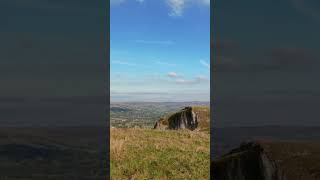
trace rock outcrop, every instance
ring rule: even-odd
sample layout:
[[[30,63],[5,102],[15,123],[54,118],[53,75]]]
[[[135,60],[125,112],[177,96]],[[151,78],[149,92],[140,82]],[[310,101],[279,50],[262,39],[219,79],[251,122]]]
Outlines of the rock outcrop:
[[[193,108],[191,107],[185,107],[185,108],[178,112],[170,116],[166,119],[162,118],[155,123],[154,129],[170,129],[174,130],[183,129],[195,130],[198,126],[198,124],[200,119],[197,113],[193,111]]]
[[[164,124],[164,120],[165,119],[161,118],[157,121],[156,122],[153,129],[163,129],[161,130],[166,129],[167,129],[168,126]]]
[[[259,145],[261,144],[250,142],[252,143],[247,143],[243,144],[237,149],[232,150],[232,151],[216,161],[212,162],[212,174],[214,177],[214,179],[225,180],[235,180],[233,179],[242,180],[278,180],[278,173],[276,164],[268,158],[266,154],[263,152],[263,148]]]
[[[168,121],[169,123],[168,128],[171,129],[177,130],[178,129],[188,129],[193,130],[197,128],[198,126],[198,117],[196,113],[192,110],[192,107],[186,107],[179,112],[169,117]]]
[[[247,142],[240,145],[240,147],[235,149],[223,156],[215,160],[211,164],[211,175],[212,179],[227,180],[313,180],[320,179],[320,166],[315,162],[319,162],[320,143],[300,142],[286,142],[260,141],[258,142]]]

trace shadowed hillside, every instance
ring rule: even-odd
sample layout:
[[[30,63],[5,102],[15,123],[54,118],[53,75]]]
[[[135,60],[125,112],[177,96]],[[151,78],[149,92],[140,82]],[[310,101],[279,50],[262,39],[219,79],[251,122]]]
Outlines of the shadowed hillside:
[[[232,151],[212,162],[212,172],[213,178],[221,180],[229,180],[233,179],[244,180],[254,180],[258,179],[265,180],[315,180],[320,179],[320,141],[260,141],[256,142],[250,142],[241,144],[239,148],[233,149]]]
[[[99,180],[106,179],[107,175],[106,154],[106,145],[101,143],[105,141],[105,127],[66,127],[64,128],[1,128],[0,139],[0,179],[6,179],[10,180],[16,179],[49,180],[68,180],[72,179],[83,180]]]

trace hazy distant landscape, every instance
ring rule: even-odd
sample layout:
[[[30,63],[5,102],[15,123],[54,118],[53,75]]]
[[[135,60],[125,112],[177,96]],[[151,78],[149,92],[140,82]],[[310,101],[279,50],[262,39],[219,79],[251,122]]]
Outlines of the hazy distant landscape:
[[[211,104],[208,102],[120,102],[116,103],[111,103],[110,108],[110,123],[111,127],[124,128],[131,128],[135,127],[146,128],[152,128],[155,124],[156,120],[163,116],[177,111],[187,106],[208,106]]]

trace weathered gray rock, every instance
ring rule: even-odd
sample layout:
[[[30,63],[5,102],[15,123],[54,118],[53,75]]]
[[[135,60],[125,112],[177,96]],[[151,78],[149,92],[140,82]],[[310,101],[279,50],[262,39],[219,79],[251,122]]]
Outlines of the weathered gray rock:
[[[197,128],[198,124],[198,117],[196,113],[192,111],[192,107],[186,107],[179,112],[171,116],[168,120],[169,124],[168,128],[177,130],[178,129],[188,129],[193,130]]]
[[[294,140],[296,141],[272,140],[265,140],[263,141],[257,141],[242,143],[239,148],[234,149],[225,155],[213,161],[211,165],[211,171],[212,179],[225,180],[319,180],[320,178],[320,155],[319,157],[320,149],[320,143],[318,140],[312,141],[302,141]]]
[[[194,130],[198,127],[199,117],[196,112],[195,113],[192,109],[192,107],[185,107],[185,108],[178,112],[170,116],[167,120],[161,119],[157,121],[154,127],[154,129],[173,129],[171,130],[186,129]]]
[[[217,160],[212,162],[212,178],[222,180],[287,180],[283,175],[275,162],[268,157],[268,155],[264,152],[264,148],[257,143],[253,142],[244,143],[238,148],[233,150],[221,158]]]

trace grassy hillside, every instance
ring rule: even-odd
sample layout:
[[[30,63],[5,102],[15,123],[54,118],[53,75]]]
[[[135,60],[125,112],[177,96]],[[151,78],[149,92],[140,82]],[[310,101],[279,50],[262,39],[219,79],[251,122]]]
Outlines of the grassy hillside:
[[[192,107],[193,111],[194,111],[198,114],[199,118],[199,120],[200,120],[198,125],[201,130],[204,131],[210,131],[210,107],[208,106],[194,106]]]
[[[320,142],[318,141],[262,141],[261,144],[263,144],[266,152],[268,153],[268,155],[278,163],[282,171],[286,174],[287,178],[292,180],[299,179],[320,179]],[[303,178],[297,178],[301,176]]]
[[[112,179],[209,179],[210,165],[210,135],[205,132],[194,132],[186,130],[173,131],[169,130],[168,131],[145,129],[121,129],[113,128],[111,129],[110,148],[110,165]]]

